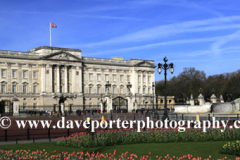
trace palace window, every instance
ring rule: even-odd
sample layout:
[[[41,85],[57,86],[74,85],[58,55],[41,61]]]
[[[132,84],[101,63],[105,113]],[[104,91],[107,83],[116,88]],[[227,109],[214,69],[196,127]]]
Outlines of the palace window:
[[[150,81],[151,77],[149,75],[148,77],[148,83],[150,83]]]
[[[6,86],[5,85],[1,85],[1,92],[4,93],[6,92],[6,87],[5,89]]]
[[[37,72],[35,70],[33,73],[33,78],[36,79],[37,79]]]
[[[16,78],[16,74],[17,76],[16,71],[17,70],[13,70],[12,73],[12,77],[15,78]]]
[[[2,77],[6,77],[6,70],[1,70],[1,75]]]
[[[108,81],[108,75],[105,75],[105,81]]]
[[[123,82],[123,75],[120,75],[120,82]]]
[[[91,95],[92,91],[92,87],[89,87],[89,92]]]
[[[145,88],[143,88],[143,94],[145,94]]]
[[[97,81],[100,81],[100,74],[97,74]]]
[[[145,76],[143,76],[143,83],[145,83]]]
[[[12,85],[12,92],[14,93],[18,92],[16,90],[16,85]]]
[[[113,75],[113,81],[116,81],[116,75]]]
[[[89,74],[89,81],[92,81],[92,74]]]
[[[138,82],[140,82],[140,76],[138,76]]]
[[[121,86],[120,90],[120,94],[123,94],[123,88]]]
[[[97,87],[97,92],[99,95],[100,91],[100,87]]]
[[[33,93],[37,93],[37,86],[33,86]]]
[[[130,82],[130,76],[127,76],[127,81]]]
[[[150,94],[150,88],[148,88],[148,94]]]
[[[117,93],[116,92],[116,88],[114,86],[113,88],[113,94]]]
[[[23,93],[27,93],[27,86],[25,85],[23,85]]]
[[[23,71],[23,78],[27,78],[27,71]]]
[[[140,94],[140,88],[138,88],[138,94]]]

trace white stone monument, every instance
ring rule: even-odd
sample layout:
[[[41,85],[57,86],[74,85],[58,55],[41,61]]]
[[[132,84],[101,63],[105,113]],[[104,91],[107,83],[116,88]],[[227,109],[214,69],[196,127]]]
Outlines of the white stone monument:
[[[64,103],[59,104],[61,105],[61,110],[62,114],[64,114],[65,108],[65,107]]]
[[[216,94],[212,94],[211,98],[210,98],[212,103],[217,103],[217,99],[215,95]]]
[[[224,103],[224,100],[222,95],[220,95],[220,102],[223,103]]]
[[[198,97],[199,104],[200,106],[204,105],[204,97],[200,92],[200,95]]]
[[[19,116],[19,100],[18,100],[16,95],[15,94],[12,100],[13,102],[13,116]]]

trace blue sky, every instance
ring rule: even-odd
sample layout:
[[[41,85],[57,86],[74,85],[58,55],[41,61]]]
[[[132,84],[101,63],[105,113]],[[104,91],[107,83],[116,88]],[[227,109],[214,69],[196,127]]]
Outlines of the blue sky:
[[[184,67],[194,67],[198,70],[202,70],[208,75],[232,72],[240,69],[240,0],[134,0],[74,0],[68,1],[40,0],[42,1],[34,0],[16,1],[10,0],[6,1],[2,0],[0,3],[0,50],[26,51],[44,45],[49,47],[49,22],[56,24],[57,28],[52,28],[52,46],[81,49],[83,56],[87,57],[110,58],[114,56],[122,56],[126,60],[133,58],[139,59],[154,60],[156,65],[163,62],[165,55],[175,66],[175,71],[172,76],[169,71],[168,78],[175,76],[182,72]],[[163,72],[160,76],[156,71],[156,82],[164,78]]]

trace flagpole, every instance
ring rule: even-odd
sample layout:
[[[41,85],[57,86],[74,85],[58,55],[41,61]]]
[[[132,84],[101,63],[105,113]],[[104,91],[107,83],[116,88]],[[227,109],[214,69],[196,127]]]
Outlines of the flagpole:
[[[51,46],[51,21],[50,23],[50,48]]]

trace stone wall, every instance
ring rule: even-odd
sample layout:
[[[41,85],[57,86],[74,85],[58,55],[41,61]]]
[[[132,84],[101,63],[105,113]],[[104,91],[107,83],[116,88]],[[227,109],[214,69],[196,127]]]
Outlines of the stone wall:
[[[235,109],[235,105],[234,105],[230,102],[227,102],[223,103],[213,103],[211,109],[212,113],[230,113],[234,111]]]
[[[209,103],[205,103],[205,104],[201,106],[195,105],[194,106],[188,105],[175,105],[174,108],[175,109],[174,112],[177,113],[205,113],[210,112],[211,104]]]

